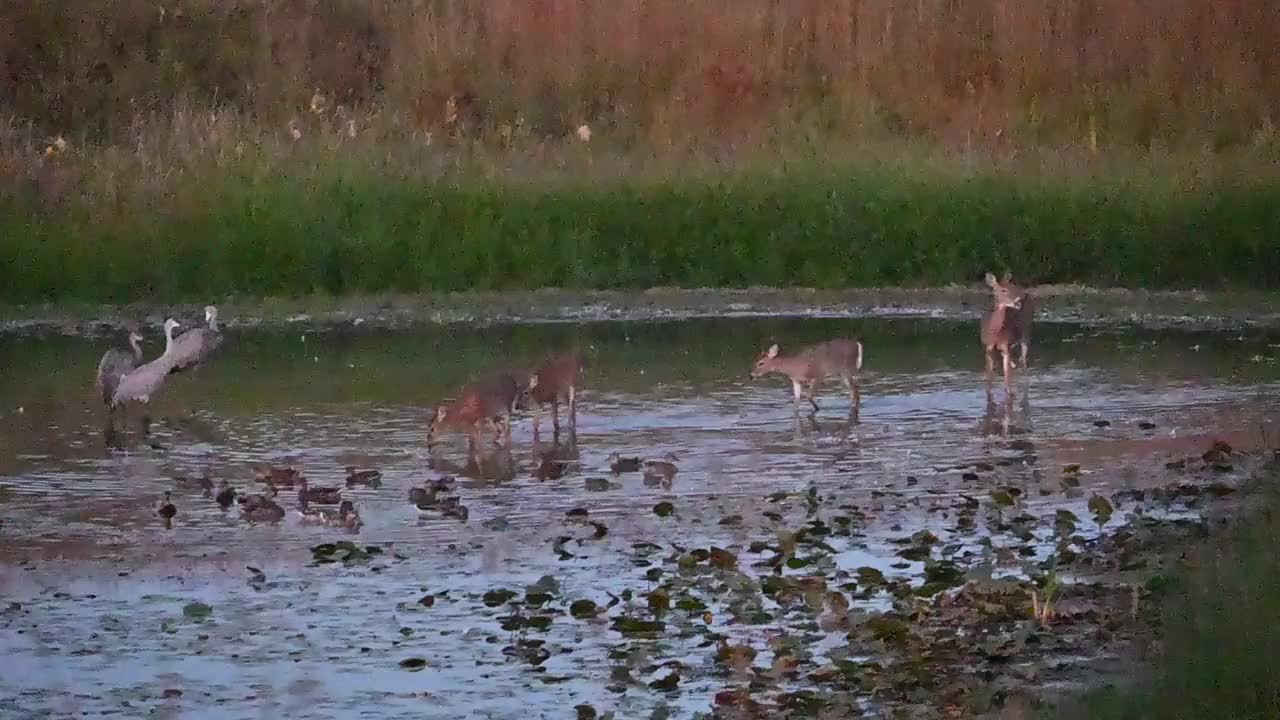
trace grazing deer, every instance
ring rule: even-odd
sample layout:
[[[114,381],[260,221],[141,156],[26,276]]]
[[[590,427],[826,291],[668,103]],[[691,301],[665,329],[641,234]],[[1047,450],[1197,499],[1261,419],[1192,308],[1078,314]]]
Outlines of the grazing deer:
[[[529,375],[526,398],[534,403],[533,429],[536,436],[540,423],[542,406],[549,403],[552,407],[553,430],[558,435],[560,427],[558,414],[561,401],[565,401],[568,406],[568,415],[571,428],[576,431],[576,389],[581,378],[583,362],[582,356],[576,352],[566,352],[548,357],[542,365]]]
[[[785,374],[792,382],[797,412],[805,389],[815,412],[818,408],[815,395],[816,383],[832,375],[837,375],[842,379],[852,398],[855,412],[859,402],[859,393],[855,375],[861,370],[863,362],[863,345],[860,339],[840,338],[802,348],[797,354],[781,357],[778,344],[774,344],[760,355],[751,371],[751,378],[756,379],[772,373]]]
[[[1032,297],[1026,289],[1013,283],[1011,273],[1006,273],[1003,280],[998,280],[993,273],[987,272],[985,278],[993,293],[993,308],[981,321],[981,340],[985,351],[987,381],[989,386],[994,370],[994,355],[997,351],[1002,355],[1003,370],[1006,386],[1011,386],[1011,370],[1017,365],[1012,358],[1012,348],[1016,345],[1020,347],[1020,362],[1025,368],[1029,351],[1031,323],[1034,310]]]
[[[427,438],[428,447],[435,444],[438,433],[447,427],[464,427],[468,429],[473,445],[477,439],[481,425],[493,428],[495,432],[494,442],[498,442],[505,435],[510,440],[510,417],[521,390],[515,375],[509,372],[499,372],[489,377],[469,383],[462,388],[457,398],[450,402],[438,405],[428,427]]]

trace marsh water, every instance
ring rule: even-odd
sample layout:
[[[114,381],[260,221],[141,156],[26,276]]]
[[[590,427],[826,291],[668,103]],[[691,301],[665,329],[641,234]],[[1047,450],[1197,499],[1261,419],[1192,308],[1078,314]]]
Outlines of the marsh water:
[[[927,529],[953,545],[968,565],[1018,577],[1020,564],[992,558],[1003,539],[979,526],[969,538],[950,531],[952,501],[1003,487],[1024,488],[1019,505],[1040,516],[1071,508],[1089,532],[1089,496],[1165,482],[1166,460],[1200,452],[1214,438],[1245,448],[1265,442],[1277,407],[1279,336],[1264,330],[1224,333],[1039,324],[1030,361],[1011,398],[999,382],[987,396],[975,321],[903,319],[772,319],[432,327],[399,332],[346,329],[318,333],[230,330],[217,358],[197,372],[172,377],[154,404],[152,437],[128,434],[123,450],[104,446],[102,405],[92,396],[93,368],[114,337],[0,336],[0,644],[10,668],[0,675],[0,715],[26,717],[100,716],[245,717],[568,717],[580,703],[624,717],[704,713],[727,680],[711,666],[716,644],[725,638],[761,649],[754,663],[767,668],[786,623],[746,622],[729,602],[733,580],[681,590],[699,602],[668,611],[664,634],[638,640],[620,633],[609,617],[646,615],[660,557],[709,546],[731,550],[748,576],[759,551],[748,546],[816,514],[853,521],[857,531],[835,539],[823,571],[838,577],[867,567],[918,582],[924,563],[902,561],[899,539]],[[474,375],[499,368],[532,366],[547,352],[573,346],[587,357],[575,432],[554,437],[548,419],[534,439],[528,412],[516,416],[509,451],[487,447],[478,464],[468,465],[465,438],[455,434],[429,453],[423,438],[432,406]],[[358,535],[298,523],[289,491],[280,496],[290,516],[278,525],[250,525],[177,478],[206,475],[255,492],[254,464],[295,465],[316,485],[343,485],[346,465],[382,470],[381,488],[343,488],[365,522]],[[749,379],[754,357],[773,340],[788,348],[836,335],[860,335],[867,345],[858,418],[837,381],[821,385],[817,415],[795,414],[786,378]],[[469,519],[423,515],[406,500],[409,488],[452,474]],[[511,615],[544,611],[485,602],[485,593],[506,588],[523,597],[531,586],[552,596],[549,627],[504,629]],[[636,473],[610,474],[608,456],[613,452],[650,459],[675,452],[679,471],[670,487],[649,485]],[[314,563],[311,547],[342,539],[382,550],[363,563]],[[573,617],[564,608],[582,598],[608,608],[593,619]],[[153,508],[168,489],[179,511],[167,530]],[[1057,486],[1063,467],[1080,464],[1079,487],[1070,493]],[[566,464],[559,478],[538,472],[548,456]],[[816,638],[813,663],[839,643]],[[151,330],[147,355],[158,353],[161,339]],[[652,682],[679,671],[679,687]],[[875,608],[873,593],[854,605]]]

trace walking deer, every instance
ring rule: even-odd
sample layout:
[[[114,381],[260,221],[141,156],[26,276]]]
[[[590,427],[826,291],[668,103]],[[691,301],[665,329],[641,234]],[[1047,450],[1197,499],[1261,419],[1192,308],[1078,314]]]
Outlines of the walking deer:
[[[1020,362],[1023,367],[1027,365],[1032,317],[1034,312],[1034,300],[1027,290],[1013,282],[1011,273],[1007,272],[1002,280],[998,280],[994,274],[987,272],[985,279],[993,293],[993,308],[981,321],[981,339],[985,352],[987,381],[989,386],[994,370],[994,356],[997,351],[1001,354],[1006,387],[1011,386],[1012,370],[1017,364],[1012,357],[1012,349],[1015,345],[1020,347]]]
[[[560,429],[559,416],[559,409],[562,399],[568,406],[568,416],[571,428],[576,431],[576,422],[577,386],[581,378],[582,368],[582,356],[576,352],[567,352],[549,356],[543,364],[530,375],[527,390],[527,399],[533,403],[533,429],[536,436],[540,424],[542,405],[551,404],[552,408],[553,431],[558,434]]]
[[[840,338],[804,347],[798,353],[788,356],[780,355],[779,346],[775,343],[760,355],[751,371],[751,377],[755,379],[774,373],[786,375],[792,382],[797,412],[801,399],[807,394],[814,411],[818,409],[815,395],[816,383],[832,375],[838,375],[849,391],[854,404],[853,409],[855,413],[860,400],[856,375],[861,370],[863,362],[863,345],[860,339]]]

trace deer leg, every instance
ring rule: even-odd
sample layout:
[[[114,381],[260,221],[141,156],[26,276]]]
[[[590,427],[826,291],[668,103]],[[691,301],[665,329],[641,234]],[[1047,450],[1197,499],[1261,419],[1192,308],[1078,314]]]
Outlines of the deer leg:
[[[533,400],[533,431],[535,436],[538,435],[541,417],[542,404],[536,400]]]
[[[1011,385],[1012,370],[1011,353],[1007,346],[1001,349],[1003,364],[1003,370],[1006,387],[1008,389]]]
[[[576,387],[570,384],[568,393],[569,413],[570,426],[576,430]]]
[[[1029,350],[1029,342],[1027,338],[1025,338],[1020,342],[1021,358],[1020,357],[1021,366],[1025,369],[1027,366],[1027,361]]]
[[[798,381],[793,379],[793,392],[796,411],[798,415],[800,401],[803,396],[803,389],[801,383]]]
[[[560,428],[559,420],[558,416],[559,412],[560,398],[558,393],[552,401],[553,415],[553,434],[558,435]]]
[[[985,349],[986,373],[986,378],[988,389],[991,385],[994,371],[994,359],[995,347],[988,347]]]

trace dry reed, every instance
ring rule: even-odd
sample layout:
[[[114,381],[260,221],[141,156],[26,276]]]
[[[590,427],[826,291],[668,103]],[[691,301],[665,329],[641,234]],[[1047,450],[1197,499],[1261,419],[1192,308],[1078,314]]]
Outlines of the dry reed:
[[[20,0],[0,8],[0,91],[19,117],[43,131],[119,141],[141,117],[169,115],[176,102],[231,108],[271,127],[306,121],[313,112],[378,108],[421,137],[471,133],[507,140],[520,135],[561,137],[586,124],[599,139],[658,147],[766,136],[791,122],[843,136],[880,132],[928,136],[952,145],[1008,151],[1023,143],[1240,144],[1271,131],[1280,96],[1280,6],[1268,0],[791,0],[371,0],[176,0],[158,5],[148,0],[54,3]]]

